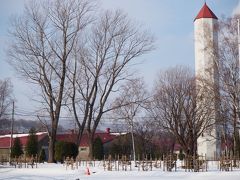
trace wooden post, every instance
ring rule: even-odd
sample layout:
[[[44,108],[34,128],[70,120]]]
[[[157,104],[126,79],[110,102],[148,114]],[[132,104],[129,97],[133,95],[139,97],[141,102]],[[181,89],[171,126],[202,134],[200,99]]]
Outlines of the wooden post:
[[[38,158],[37,153],[35,157],[36,158],[35,162],[36,160],[35,164],[36,162],[35,167],[36,168],[37,168]]]
[[[119,159],[119,155],[118,153],[118,158],[117,169],[119,172],[119,162],[120,164]]]
[[[126,172],[127,170],[127,155],[125,155],[124,158],[125,170]]]
[[[138,164],[138,171],[140,171],[141,161],[139,159]]]
[[[159,158],[160,164],[160,168],[162,168],[162,160],[163,159]]]
[[[189,159],[187,158],[189,158],[187,154],[185,162],[186,163],[185,166],[185,171],[187,172],[189,168],[188,165],[188,163]]]
[[[152,171],[152,156],[150,159],[150,171]]]
[[[115,165],[114,164],[115,168],[115,171],[117,171],[117,157],[115,153],[114,163]]]
[[[132,165],[131,158],[131,154],[129,158],[130,164],[130,171],[132,171]],[[136,164],[136,158],[135,160],[135,166]]]
[[[26,154],[24,154],[24,163],[26,169]]]
[[[103,163],[104,171],[105,171],[106,164],[105,163],[105,154],[104,157]]]
[[[163,154],[163,171],[165,171],[165,156]]]
[[[207,169],[208,163],[206,157],[206,153],[204,156],[205,164],[206,168],[205,166],[206,170],[206,173],[207,171],[208,167]]]
[[[175,172],[177,168],[177,163],[176,165],[177,161],[176,163],[177,160],[177,157],[175,158],[174,156],[174,160]]]

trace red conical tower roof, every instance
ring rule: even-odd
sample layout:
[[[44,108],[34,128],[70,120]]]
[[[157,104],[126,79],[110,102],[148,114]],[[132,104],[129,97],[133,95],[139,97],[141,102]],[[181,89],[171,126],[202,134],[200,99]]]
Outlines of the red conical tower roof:
[[[217,17],[211,10],[207,5],[206,2],[203,7],[201,9],[194,21],[197,19],[205,18],[209,18],[218,19]]]

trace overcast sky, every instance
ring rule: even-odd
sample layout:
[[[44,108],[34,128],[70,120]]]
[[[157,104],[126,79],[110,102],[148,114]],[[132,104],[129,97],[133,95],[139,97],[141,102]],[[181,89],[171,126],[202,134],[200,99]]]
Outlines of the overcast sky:
[[[196,16],[203,5],[205,1],[203,0],[99,0],[102,9],[121,9],[127,13],[128,13],[129,17],[142,24],[146,28],[150,30],[157,37],[157,49],[153,52],[143,57],[142,56],[143,63],[137,67],[140,76],[143,76],[150,87],[159,71],[168,67],[178,65],[187,65],[194,68],[194,56],[193,33],[193,21]],[[9,19],[12,14],[20,14],[23,10],[25,0],[0,0],[0,64],[1,62],[0,71],[0,78],[11,78],[14,86],[14,91],[17,102],[17,106],[27,111],[33,110],[33,106],[29,99],[31,96],[30,86],[20,79],[18,79],[12,68],[6,63],[5,47],[8,37],[7,30],[9,26]],[[239,0],[207,0],[208,5],[216,15],[220,18],[224,15],[230,17],[233,13],[240,12],[240,5]]]

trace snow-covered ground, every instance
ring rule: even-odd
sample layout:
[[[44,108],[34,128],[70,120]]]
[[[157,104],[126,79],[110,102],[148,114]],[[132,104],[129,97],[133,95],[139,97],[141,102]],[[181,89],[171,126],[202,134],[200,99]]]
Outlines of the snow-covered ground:
[[[140,171],[136,168],[131,171],[104,171],[103,167],[96,162],[96,167],[89,167],[91,175],[86,175],[86,167],[78,167],[78,169],[71,170],[70,168],[66,169],[62,164],[46,164],[41,164],[36,168],[18,168],[3,166],[0,165],[0,180],[62,180],[77,180],[75,179],[84,180],[157,180],[161,179],[172,180],[200,180],[204,179],[211,180],[240,180],[240,169],[235,169],[232,171],[224,172],[226,171],[219,171],[214,163],[210,163],[209,166],[210,168],[208,172],[187,172],[178,168],[176,172],[167,172],[160,169],[153,168],[153,171]]]

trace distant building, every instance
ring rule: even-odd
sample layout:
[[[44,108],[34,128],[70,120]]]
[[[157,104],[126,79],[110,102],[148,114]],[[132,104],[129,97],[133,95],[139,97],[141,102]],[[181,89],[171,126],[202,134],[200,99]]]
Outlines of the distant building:
[[[10,146],[11,134],[7,134],[5,135],[0,135],[0,160],[1,158],[5,159],[8,159],[10,154]],[[88,137],[86,133],[84,133],[81,140],[79,147],[79,153],[78,157],[84,160],[88,159],[89,149],[88,141]],[[102,140],[103,146],[105,146],[114,139],[117,135],[113,134],[110,133],[110,128],[106,128],[106,132],[101,131],[97,131],[95,134],[95,138],[98,137]],[[38,132],[40,133],[36,133],[37,139],[38,137],[39,151],[41,148],[45,150],[46,157],[48,157],[48,143],[49,139],[47,133],[45,132]],[[76,142],[77,134],[72,131],[67,133],[57,134],[56,140],[59,141],[71,142],[75,143]],[[29,134],[13,134],[13,138],[12,142],[14,142],[14,140],[17,136],[19,138],[23,147],[23,151],[25,149],[27,141]]]
[[[5,159],[8,159],[10,154],[10,148],[11,134],[7,134],[5,135],[1,135],[0,138],[0,160],[1,158]],[[38,132],[36,134],[38,141],[38,146],[39,152],[41,148],[45,150],[46,155],[48,155],[48,136],[46,132]],[[13,138],[12,142],[14,142],[14,140],[17,136],[19,138],[22,145],[23,149],[24,150],[26,146],[29,134],[13,134]]]
[[[86,160],[88,159],[89,151],[88,137],[86,133],[83,133],[80,143],[79,147],[79,151],[78,158],[83,159],[81,160]],[[117,137],[118,136],[113,133],[113,135],[110,131],[110,128],[107,128],[105,132],[101,131],[97,131],[95,134],[95,138],[99,137],[100,138],[102,142],[104,147],[106,148],[109,143]],[[71,142],[75,143],[76,142],[77,134],[72,131],[72,132],[69,133],[57,134],[56,138],[58,142],[59,141]]]

